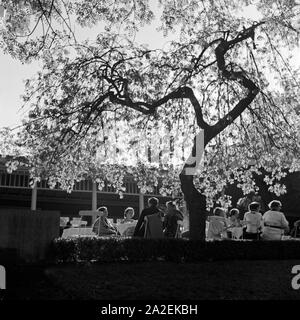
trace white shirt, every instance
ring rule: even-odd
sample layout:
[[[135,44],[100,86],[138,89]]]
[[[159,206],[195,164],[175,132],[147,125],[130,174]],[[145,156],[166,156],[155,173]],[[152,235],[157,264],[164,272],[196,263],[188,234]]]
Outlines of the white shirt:
[[[263,238],[269,240],[280,240],[284,232],[284,229],[288,229],[289,225],[289,224],[284,215],[282,212],[269,210],[263,216],[264,227],[263,230]],[[272,228],[272,226],[275,226],[283,228],[282,229],[276,228]]]
[[[244,216],[244,221],[247,227],[246,232],[251,233],[258,233],[258,229],[262,226],[262,217],[261,213],[257,212],[246,212]]]

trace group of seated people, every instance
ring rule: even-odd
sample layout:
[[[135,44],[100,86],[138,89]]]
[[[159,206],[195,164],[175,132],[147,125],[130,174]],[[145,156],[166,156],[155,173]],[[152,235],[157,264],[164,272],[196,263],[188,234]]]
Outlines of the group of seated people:
[[[260,212],[261,208],[259,202],[251,202],[248,206],[248,210],[241,220],[239,209],[233,207],[226,216],[226,210],[220,207],[215,208],[212,215],[207,217],[206,239],[211,240],[230,239],[267,240],[281,240],[283,235],[289,233],[289,224],[285,216],[281,211],[282,205],[279,200],[274,200],[269,203],[269,210],[263,214]],[[153,197],[148,200],[148,207],[142,210],[138,220],[134,220],[135,210],[131,207],[126,208],[124,212],[124,217],[119,224],[127,224],[122,232],[122,236],[138,237],[147,237],[147,222],[152,221],[154,226],[156,225],[158,231],[166,238],[174,238],[178,236],[178,225],[182,224],[184,218],[179,208],[179,203],[172,201],[167,202],[164,210],[159,209],[159,202],[157,198]],[[121,235],[116,225],[110,222],[108,218],[108,211],[107,207],[103,206],[97,209],[99,216],[92,225],[92,230],[96,235],[103,236],[114,236]],[[153,232],[151,237],[161,237]]]
[[[262,215],[260,212],[260,204],[257,202],[253,202],[248,205],[248,212],[246,212],[242,220],[239,218],[239,210],[235,208],[231,209],[227,217],[226,218],[225,210],[219,207],[215,208],[212,216],[208,216],[208,221],[207,238],[213,240],[230,238],[256,240],[281,240],[283,235],[289,231],[289,224],[284,214],[280,211],[282,207],[281,201],[274,200],[269,203],[269,210]]]
[[[148,208],[146,208],[142,211],[137,223],[135,229],[133,236],[138,237],[145,237],[145,225],[146,227],[145,218],[148,217],[154,217],[152,218],[158,217],[157,221],[161,224],[163,231],[164,236],[169,238],[173,238],[175,237],[178,225],[178,220],[183,221],[183,214],[179,211],[178,204],[171,201],[166,202],[166,208],[165,212],[164,212],[158,208],[159,202],[157,198],[153,197],[148,200]]]
[[[183,221],[183,214],[179,211],[177,205],[173,202],[169,200],[166,204],[166,211],[164,212],[158,208],[159,202],[157,198],[153,197],[148,200],[148,207],[143,210],[140,215],[137,221],[133,226],[129,226],[123,233],[122,235],[126,236],[143,237],[145,236],[145,225],[146,227],[145,217],[152,217],[157,218],[157,222],[161,224],[162,232],[165,237],[175,237],[178,225],[177,220]],[[94,233],[101,236],[120,235],[117,227],[108,220],[108,209],[103,206],[97,209],[100,213],[100,216],[95,221],[92,227]],[[124,214],[124,218],[120,223],[131,223],[136,221],[133,218],[135,213],[133,208],[130,207],[125,209]]]
[[[107,217],[108,217],[108,211],[107,207],[103,206],[97,209],[98,212],[99,210],[100,215],[95,221],[92,226],[92,230],[95,234],[103,236],[116,235],[120,235],[120,234],[116,226],[109,221]],[[131,223],[135,221],[133,218],[135,213],[133,207],[129,207],[125,209],[124,214],[124,219],[121,220],[121,223]],[[134,227],[129,227],[127,231],[127,235],[131,235],[133,233]]]

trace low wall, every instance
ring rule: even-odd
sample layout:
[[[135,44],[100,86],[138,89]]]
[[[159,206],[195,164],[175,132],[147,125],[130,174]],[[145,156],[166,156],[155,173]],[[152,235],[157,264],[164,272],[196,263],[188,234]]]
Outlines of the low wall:
[[[33,211],[25,209],[0,209],[0,249],[16,249],[17,258],[29,262],[34,262],[45,259],[49,244],[53,239],[58,237],[59,235],[60,212],[56,211]]]

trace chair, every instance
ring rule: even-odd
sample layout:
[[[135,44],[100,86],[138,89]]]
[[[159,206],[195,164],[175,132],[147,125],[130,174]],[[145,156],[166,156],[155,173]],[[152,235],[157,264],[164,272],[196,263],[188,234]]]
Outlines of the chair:
[[[300,235],[300,220],[296,220],[298,221],[295,221],[294,226],[294,232],[293,237],[295,238],[299,237],[297,236]]]
[[[88,222],[84,220],[81,220],[80,225],[81,226],[87,227]]]
[[[243,228],[241,227],[234,227],[231,229],[232,235],[232,239],[243,239]]]
[[[60,227],[65,227],[69,221],[70,220],[69,217],[60,217]]]
[[[164,237],[163,232],[163,230],[162,221],[160,216],[161,215],[156,213],[156,214],[149,215],[144,218],[145,228],[144,238],[155,238],[155,239]]]
[[[82,220],[81,219],[83,218],[73,218],[70,222],[73,228],[74,227],[80,227],[81,225]]]
[[[224,236],[225,230],[224,223],[221,217],[215,216],[209,216],[208,219],[209,225],[208,223],[207,236],[207,240],[220,240]]]
[[[130,226],[125,229],[121,235],[127,237],[132,237],[134,233],[135,229],[135,224],[134,226]]]
[[[182,231],[183,227],[183,221],[181,220],[177,220],[177,227],[175,235],[175,238],[181,238]]]
[[[83,217],[85,216],[89,218],[87,219],[91,219],[91,223],[92,225],[95,221],[100,215],[100,211],[94,210],[83,210],[79,211],[79,216]]]

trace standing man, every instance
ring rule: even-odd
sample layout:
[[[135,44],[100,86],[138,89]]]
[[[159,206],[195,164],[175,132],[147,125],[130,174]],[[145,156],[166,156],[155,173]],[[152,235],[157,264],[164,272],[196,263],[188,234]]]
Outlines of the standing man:
[[[136,237],[144,237],[145,229],[144,218],[149,215],[155,214],[156,213],[160,213],[161,217],[163,217],[163,212],[161,212],[158,208],[159,201],[157,198],[153,197],[148,200],[148,208],[145,208],[141,213],[135,228],[133,236]]]

